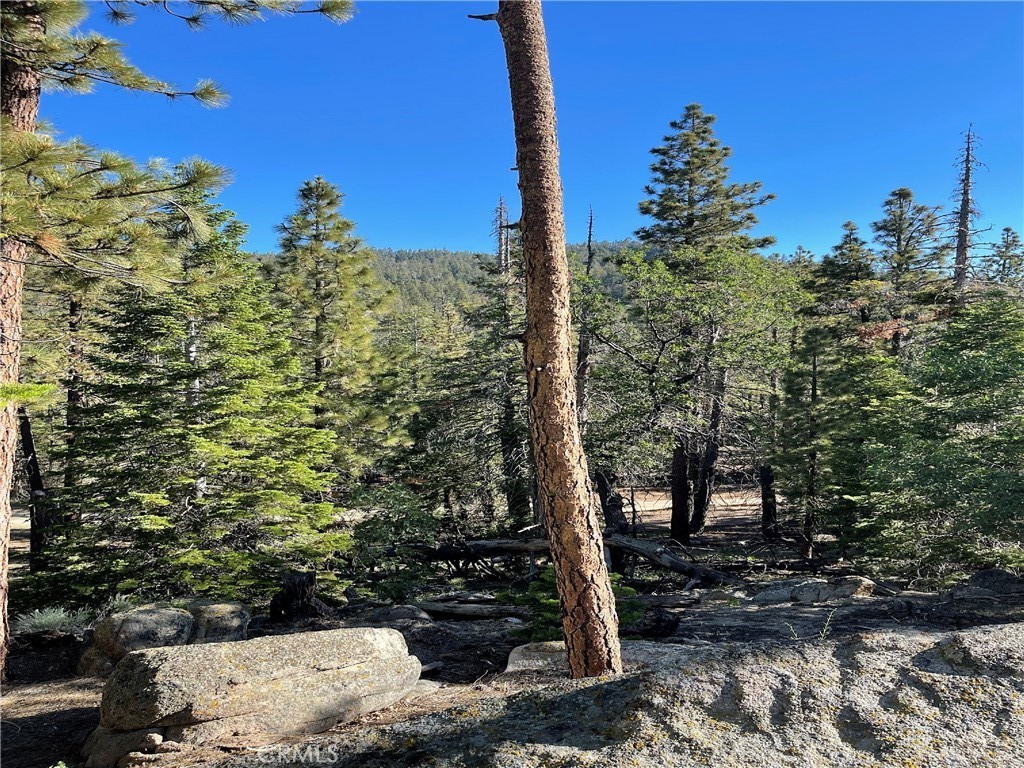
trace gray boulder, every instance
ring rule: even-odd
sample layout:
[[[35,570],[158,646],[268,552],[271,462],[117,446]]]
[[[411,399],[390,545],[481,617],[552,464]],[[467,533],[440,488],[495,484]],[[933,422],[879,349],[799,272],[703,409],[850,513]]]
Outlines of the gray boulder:
[[[116,661],[122,658],[132,651],[165,646],[187,644],[192,635],[194,619],[191,613],[183,609],[157,605],[146,605],[126,611],[112,614],[97,623],[93,631],[93,646]]]
[[[119,751],[145,733],[154,748],[171,742],[206,747],[249,747],[270,743],[282,738],[325,731],[337,724],[392,704],[408,694],[419,680],[420,662],[408,652],[403,636],[395,630],[360,628],[264,637],[248,641],[159,648],[132,652],[119,663],[105,685],[100,708],[100,726],[90,739],[85,754],[90,768],[108,768],[133,749]]]
[[[236,641],[245,639],[251,613],[245,605],[237,602],[196,599],[186,603],[183,608],[160,604],[149,604],[111,614],[100,620],[93,629],[91,642],[82,654],[77,669],[80,675],[102,676],[110,673],[116,663],[132,651],[161,647],[201,643]]]
[[[771,605],[795,602],[800,603],[814,603],[827,602],[839,599],[869,596],[874,592],[875,584],[871,580],[857,576],[846,576],[831,582],[821,578],[808,578],[784,580],[774,582],[750,598],[751,602],[758,605]]]
[[[966,585],[975,589],[984,590],[999,595],[1024,593],[1024,578],[1006,570],[993,568],[980,571],[975,573],[967,580]]]
[[[910,630],[867,632],[836,640],[781,643],[729,643],[677,650],[665,644],[663,655],[649,657],[640,670],[616,676],[577,681],[555,678],[544,688],[508,697],[488,698],[403,723],[380,727],[352,727],[291,748],[305,756],[300,765],[340,768],[382,768],[397,765],[428,765],[434,768],[539,768],[553,765],[622,768],[633,766],[764,768],[832,768],[920,766],[930,768],[1007,768],[1024,765],[1024,623],[945,633]],[[244,757],[227,759],[219,768],[238,768],[260,764]]]
[[[202,643],[225,642],[244,640],[251,616],[249,609],[243,603],[209,600],[194,600],[189,603],[187,609],[194,618],[194,628],[191,643]]]

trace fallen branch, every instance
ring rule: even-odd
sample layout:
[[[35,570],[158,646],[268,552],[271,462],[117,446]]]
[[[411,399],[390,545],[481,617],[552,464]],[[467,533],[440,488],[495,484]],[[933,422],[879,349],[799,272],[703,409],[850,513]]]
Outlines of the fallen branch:
[[[664,545],[632,538],[617,533],[604,538],[605,546],[635,554],[670,570],[684,574],[693,578],[699,578],[703,583],[714,584],[743,584],[742,580],[727,573],[686,561],[676,555]]]
[[[414,606],[429,614],[444,616],[451,616],[475,619],[496,619],[512,617],[524,619],[529,617],[529,609],[513,606],[489,604],[441,602],[416,602]]]
[[[632,538],[618,534],[605,536],[604,543],[606,547],[634,554],[667,569],[686,575],[705,584],[743,584],[742,580],[727,573],[693,563],[683,559],[661,544]],[[530,539],[508,539],[480,540],[442,544],[436,547],[421,545],[415,548],[426,558],[432,560],[471,560],[515,553],[539,553],[549,550],[549,543],[545,538]]]

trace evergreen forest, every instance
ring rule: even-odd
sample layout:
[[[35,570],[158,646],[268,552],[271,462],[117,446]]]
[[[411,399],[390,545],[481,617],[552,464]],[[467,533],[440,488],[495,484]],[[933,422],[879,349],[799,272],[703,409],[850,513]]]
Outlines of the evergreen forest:
[[[329,609],[357,600],[414,604],[446,588],[499,590],[509,602],[550,608],[545,639],[561,637],[545,536],[547,507],[562,498],[537,477],[543,424],[524,362],[539,277],[519,200],[493,199],[493,247],[484,253],[393,249],[364,240],[346,212],[345,179],[313,176],[293,190],[294,204],[276,217],[277,249],[251,253],[245,246],[248,225],[220,200],[230,172],[200,159],[146,166],[110,147],[90,146],[36,120],[40,90],[89,91],[96,85],[217,105],[224,95],[209,81],[184,89],[134,69],[114,40],[82,31],[95,4],[54,0],[3,3],[2,291],[4,447],[4,587],[12,620],[48,609],[102,614],[117,605],[200,597],[243,601],[263,613],[290,574],[315,574],[317,599]],[[936,156],[933,165],[948,172],[949,199],[922,199],[910,187],[878,188],[872,218],[836,223],[832,248],[781,253],[754,225],[773,200],[772,180],[743,178],[729,169],[734,150],[718,139],[714,105],[683,102],[669,125],[651,125],[649,182],[635,197],[645,224],[634,232],[605,232],[601,210],[565,210],[565,216],[589,221],[589,238],[565,246],[571,278],[571,401],[595,516],[610,546],[605,558],[616,592],[635,594],[700,577],[701,568],[732,579],[772,570],[805,574],[844,568],[898,589],[940,590],[984,568],[1024,569],[1024,248],[1016,221],[982,229],[984,126],[963,125],[959,156]],[[300,3],[242,0],[167,3],[110,1],[103,8],[124,23],[151,24],[158,13],[216,35],[266,14],[319,16],[300,23],[342,23],[352,11],[345,0]],[[739,541],[714,534],[729,518],[745,526]]]

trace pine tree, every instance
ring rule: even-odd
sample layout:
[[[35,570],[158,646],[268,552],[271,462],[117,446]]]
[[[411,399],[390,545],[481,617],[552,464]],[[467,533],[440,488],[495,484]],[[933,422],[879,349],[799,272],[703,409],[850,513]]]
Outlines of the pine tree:
[[[868,247],[867,242],[860,237],[855,222],[849,221],[843,224],[843,235],[841,239],[813,270],[814,276],[814,289],[819,306],[816,313],[826,315],[853,315],[862,323],[866,323],[875,313],[881,287],[876,265],[877,257]]]
[[[731,149],[722,145],[712,132],[715,116],[704,113],[700,104],[689,104],[681,118],[669,123],[674,132],[664,137],[665,144],[650,150],[657,159],[651,166],[653,179],[644,192],[652,197],[639,203],[640,212],[655,219],[655,223],[637,230],[636,235],[644,243],[670,249],[680,246],[689,246],[700,249],[735,239],[743,248],[766,247],[775,241],[770,237],[753,238],[746,234],[758,221],[753,210],[775,198],[773,194],[760,194],[762,183],[728,183],[729,169],[725,162],[731,154]]]
[[[884,217],[871,225],[880,250],[879,257],[887,287],[884,308],[888,317],[882,332],[890,341],[892,354],[901,354],[916,325],[929,321],[929,314],[925,308],[936,304],[944,287],[939,274],[950,251],[950,245],[942,235],[939,208],[916,203],[912,192],[905,187],[893,191],[883,204]]]
[[[986,280],[998,285],[1018,289],[1024,289],[1024,245],[1019,234],[1010,227],[1006,227],[1002,230],[999,242],[992,247],[992,252],[983,260],[983,273]]]
[[[311,425],[315,389],[298,382],[298,363],[287,340],[273,330],[282,319],[269,303],[270,289],[240,249],[244,228],[227,212],[201,202],[193,210],[206,216],[214,232],[184,255],[184,283],[172,293],[153,293],[122,286],[101,319],[104,340],[90,357],[98,380],[88,384],[77,439],[82,482],[65,492],[63,504],[76,510],[81,522],[69,531],[63,566],[52,578],[90,600],[129,590],[168,595],[215,593],[219,595],[263,596],[285,567],[319,565],[347,543],[344,536],[325,532],[333,519],[333,505],[320,501],[327,489],[327,477],[312,468],[326,463],[332,442],[330,432]]]
[[[116,42],[93,33],[81,34],[76,29],[86,14],[87,4],[79,0],[11,0],[0,5],[0,45],[4,52],[0,65],[0,129],[6,134],[3,149],[5,169],[11,167],[6,161],[8,145],[22,143],[23,136],[35,131],[43,87],[85,92],[96,82],[113,84],[130,90],[160,93],[172,98],[187,95],[211,106],[223,100],[223,94],[209,81],[202,81],[191,91],[182,91],[140,72],[125,60]],[[22,238],[7,233],[6,228],[0,243],[0,458],[0,678],[5,667],[8,632],[7,614],[8,560],[11,509],[9,498],[13,475],[16,438],[16,402],[27,395],[20,382],[23,292],[25,269],[41,252],[50,253],[48,233],[41,228]],[[291,13],[318,13],[337,20],[346,19],[351,7],[348,0],[324,0],[309,10],[299,3],[274,0],[198,0],[174,5],[156,0],[112,1],[106,4],[114,21],[132,21],[131,7],[149,7],[162,10],[196,28],[212,15],[235,24],[257,19],[263,10]],[[75,266],[88,272],[93,267],[86,259]]]
[[[304,184],[298,193],[299,209],[279,226],[281,251],[272,268],[279,290],[279,298],[289,314],[287,332],[303,362],[302,380],[320,388],[316,406],[317,425],[333,432],[336,437],[333,464],[341,479],[352,480],[373,464],[386,450],[405,443],[403,420],[409,405],[390,399],[388,385],[393,377],[375,342],[376,315],[382,308],[386,295],[373,270],[374,255],[354,234],[354,224],[339,213],[342,195],[335,186],[318,177]]]
[[[622,671],[614,597],[602,554],[600,529],[590,492],[590,479],[579,433],[571,343],[570,298],[570,274],[565,245],[565,229],[558,156],[553,89],[540,0],[500,0],[498,12],[481,18],[496,20],[504,43],[510,87],[521,193],[526,296],[526,330],[524,334],[529,417],[538,491],[558,585],[570,671],[574,678]]]

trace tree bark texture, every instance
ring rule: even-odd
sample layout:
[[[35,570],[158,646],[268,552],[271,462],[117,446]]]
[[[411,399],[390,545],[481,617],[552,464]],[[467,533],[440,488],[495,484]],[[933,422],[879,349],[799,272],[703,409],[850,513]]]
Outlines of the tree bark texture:
[[[28,251],[25,243],[5,237],[0,243],[0,386],[14,384],[19,381],[22,332],[22,301],[25,267]],[[9,631],[7,611],[10,528],[12,512],[10,498],[15,468],[15,456],[18,432],[15,402],[1,402],[0,407],[0,680],[4,674]],[[8,58],[0,59],[0,113],[9,123],[9,129],[16,131],[31,131],[35,130],[39,107],[41,82],[38,72]],[[43,24],[32,2],[9,2],[9,12],[21,13],[28,25],[37,27],[40,39],[43,34]]]
[[[78,462],[75,450],[75,444],[81,419],[80,417],[83,404],[83,394],[82,389],[84,362],[81,334],[84,311],[81,297],[72,294],[68,301],[68,336],[67,351],[68,355],[65,447],[64,488],[74,487],[77,483],[76,471]]]
[[[700,464],[693,504],[694,508],[690,523],[690,533],[699,533],[705,526],[712,496],[721,440],[721,427],[727,382],[727,371],[721,370],[715,380],[705,448]]]
[[[570,275],[566,252],[562,190],[559,170],[554,97],[540,0],[501,0],[496,18],[505,47],[510,86],[522,206],[521,230],[525,267],[527,312],[525,347],[529,416],[538,487],[558,585],[571,675],[575,678],[622,671],[614,596],[603,556],[601,529],[592,493],[579,431],[571,340]]]
[[[617,478],[613,472],[598,470],[595,474],[595,483],[602,510],[606,533],[627,534],[630,529],[630,525],[624,511],[624,500],[617,487]],[[626,565],[626,553],[619,549],[610,549],[609,566],[613,573],[624,574]]]

